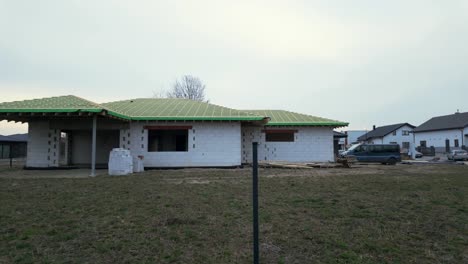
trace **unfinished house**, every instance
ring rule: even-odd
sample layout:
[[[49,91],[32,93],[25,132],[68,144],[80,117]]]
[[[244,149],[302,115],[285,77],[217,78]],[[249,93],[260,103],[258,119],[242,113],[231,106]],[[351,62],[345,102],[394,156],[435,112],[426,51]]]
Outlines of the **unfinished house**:
[[[207,103],[183,99],[135,99],[99,104],[72,95],[14,102],[0,103],[0,120],[27,122],[29,126],[29,137],[26,166],[32,168],[65,167],[72,166],[87,167],[106,166],[111,149],[120,147],[130,150],[132,156],[139,156],[143,157],[145,167],[227,167],[238,166],[251,160],[251,142],[256,141],[260,142],[259,154],[260,160],[311,161],[329,161],[334,159],[333,150],[333,128],[347,125],[347,123],[283,111],[242,111]]]
[[[323,162],[334,161],[335,157],[334,152],[334,134],[333,129],[338,127],[347,126],[348,124],[343,122],[292,112],[281,110],[243,110],[246,112],[269,118],[269,122],[261,126],[253,126],[246,124],[242,126],[242,162],[249,163],[252,159],[252,142],[258,142],[258,156],[259,160],[268,161],[309,162]]]

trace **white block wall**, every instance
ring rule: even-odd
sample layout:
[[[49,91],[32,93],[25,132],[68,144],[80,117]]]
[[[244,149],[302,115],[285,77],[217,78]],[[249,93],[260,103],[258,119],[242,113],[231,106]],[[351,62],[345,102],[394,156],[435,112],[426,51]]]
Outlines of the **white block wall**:
[[[334,161],[333,142],[333,129],[325,127],[288,127],[287,129],[299,130],[295,135],[295,142],[266,142],[265,135],[262,131],[264,127],[242,127],[242,163],[252,163],[252,142],[256,141],[259,143],[258,150],[258,155],[259,161],[277,161],[300,162],[323,162]]]
[[[468,146],[468,142],[466,142],[466,137],[463,136],[468,133],[466,127],[465,130],[457,129],[437,131],[415,133],[415,145],[420,146],[420,141],[426,141],[427,148],[433,146],[436,148],[436,152],[445,152],[445,142],[447,139],[450,141],[450,145],[451,149],[455,149],[454,146],[454,140],[457,139],[459,140],[459,149],[463,144]]]
[[[241,165],[241,128],[240,123],[234,122],[230,123],[212,122],[196,122],[192,123],[174,122],[169,123],[157,122],[132,122],[129,129],[122,129],[120,135],[120,146],[131,151],[132,156],[136,156],[140,155],[144,156],[144,167],[214,167],[237,166]],[[148,136],[148,130],[144,129],[145,125],[170,126],[193,126],[188,132],[188,152],[147,152]]]
[[[59,167],[59,147],[60,131],[56,129],[49,129],[49,121],[29,121],[28,132],[29,136],[28,141],[27,152],[26,167],[39,167],[43,168],[48,167]]]
[[[468,146],[468,127],[465,127],[464,129],[463,136],[464,134],[463,146],[464,144],[467,148]]]

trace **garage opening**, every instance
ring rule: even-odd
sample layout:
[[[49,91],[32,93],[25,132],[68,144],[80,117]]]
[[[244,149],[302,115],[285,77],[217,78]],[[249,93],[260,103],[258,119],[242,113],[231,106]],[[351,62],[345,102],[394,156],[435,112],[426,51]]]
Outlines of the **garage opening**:
[[[166,130],[155,129],[151,130],[148,130],[148,152],[184,152],[188,151],[188,129],[168,129]]]
[[[62,145],[67,147],[63,151],[63,157],[61,157],[62,163],[61,165],[70,164],[68,165],[87,166],[91,163],[91,153],[92,133],[88,130],[73,130],[61,135],[66,143]],[[109,156],[111,149],[119,147],[120,130],[98,130],[96,141],[97,146],[96,151],[96,166],[99,168],[106,168],[109,160]]]

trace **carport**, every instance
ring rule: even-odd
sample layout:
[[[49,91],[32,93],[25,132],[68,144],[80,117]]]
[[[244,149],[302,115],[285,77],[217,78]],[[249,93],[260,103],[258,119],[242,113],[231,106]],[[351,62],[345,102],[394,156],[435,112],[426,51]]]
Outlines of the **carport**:
[[[96,162],[107,163],[108,153],[113,147],[119,147],[119,136],[120,130],[128,127],[128,121],[125,117],[111,111],[97,104],[75,96],[61,96],[48,98],[4,103],[0,103],[0,120],[15,122],[28,123],[29,138],[27,151],[28,155],[26,167],[33,168],[58,168],[72,165],[89,166],[91,170],[90,176],[95,176]]]

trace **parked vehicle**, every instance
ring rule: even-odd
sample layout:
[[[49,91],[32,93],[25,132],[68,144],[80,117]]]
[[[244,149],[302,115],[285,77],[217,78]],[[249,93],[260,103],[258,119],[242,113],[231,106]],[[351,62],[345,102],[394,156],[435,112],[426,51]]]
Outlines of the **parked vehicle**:
[[[416,150],[414,150],[415,156],[415,158],[422,158],[423,156],[424,155],[420,152]],[[411,156],[412,156],[411,150],[409,153],[408,151],[408,155]]]
[[[389,164],[393,165],[401,161],[400,147],[396,144],[357,144],[359,145],[354,145],[347,151],[342,154],[342,157],[351,156],[355,156],[358,161],[363,162],[379,162],[383,164]]]
[[[465,150],[452,150],[447,156],[448,160],[459,161],[468,160],[468,152]]]

